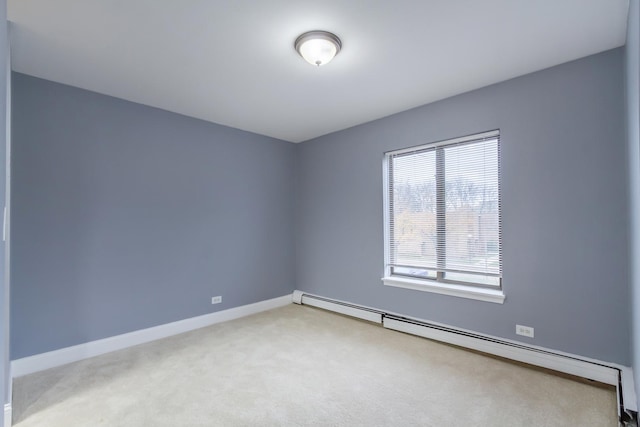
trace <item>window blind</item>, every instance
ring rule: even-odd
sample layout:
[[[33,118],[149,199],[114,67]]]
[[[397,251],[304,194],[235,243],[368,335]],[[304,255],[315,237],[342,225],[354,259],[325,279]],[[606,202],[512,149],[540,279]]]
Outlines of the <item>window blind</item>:
[[[392,273],[441,280],[469,282],[487,285],[499,286],[502,272],[500,195],[499,132],[494,131],[387,153],[388,189],[388,263]]]

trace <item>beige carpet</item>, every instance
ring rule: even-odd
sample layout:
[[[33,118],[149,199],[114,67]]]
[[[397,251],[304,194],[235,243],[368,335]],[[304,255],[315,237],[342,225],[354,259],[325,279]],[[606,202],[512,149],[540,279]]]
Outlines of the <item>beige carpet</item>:
[[[20,378],[15,381],[13,398],[14,424],[21,427],[130,426],[284,426],[302,425],[335,426],[581,426],[616,426],[616,399],[614,388],[595,386],[424,339],[384,329],[378,326],[308,307],[290,306],[195,331]]]

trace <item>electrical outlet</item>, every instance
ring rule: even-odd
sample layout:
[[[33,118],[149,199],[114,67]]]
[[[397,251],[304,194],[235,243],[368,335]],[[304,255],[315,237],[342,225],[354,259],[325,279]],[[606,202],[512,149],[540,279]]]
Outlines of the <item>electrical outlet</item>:
[[[520,325],[516,325],[516,334],[533,338],[534,336],[534,329],[535,328],[526,326]]]
[[[211,302],[213,304],[218,304],[222,302],[222,296],[214,296],[216,297],[212,297]]]

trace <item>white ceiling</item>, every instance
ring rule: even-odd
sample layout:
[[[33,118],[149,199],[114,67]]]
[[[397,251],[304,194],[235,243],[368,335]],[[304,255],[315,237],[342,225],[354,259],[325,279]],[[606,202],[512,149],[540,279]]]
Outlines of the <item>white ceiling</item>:
[[[11,24],[12,66],[16,71],[295,143],[561,63],[623,45],[625,41],[628,0],[318,0],[8,0],[8,14]],[[332,31],[342,39],[343,49],[333,62],[317,69],[299,57],[292,46],[298,34],[317,29]]]

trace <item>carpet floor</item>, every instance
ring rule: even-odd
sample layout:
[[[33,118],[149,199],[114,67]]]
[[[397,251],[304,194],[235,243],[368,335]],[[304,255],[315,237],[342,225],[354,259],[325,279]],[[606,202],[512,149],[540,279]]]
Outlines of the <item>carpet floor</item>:
[[[376,325],[308,307],[291,305],[285,307],[130,348],[19,378],[14,381],[13,396],[14,425],[19,427],[132,426],[291,426],[304,425],[327,426],[563,426],[617,426],[615,389],[610,387],[595,385],[421,338],[385,329]]]

